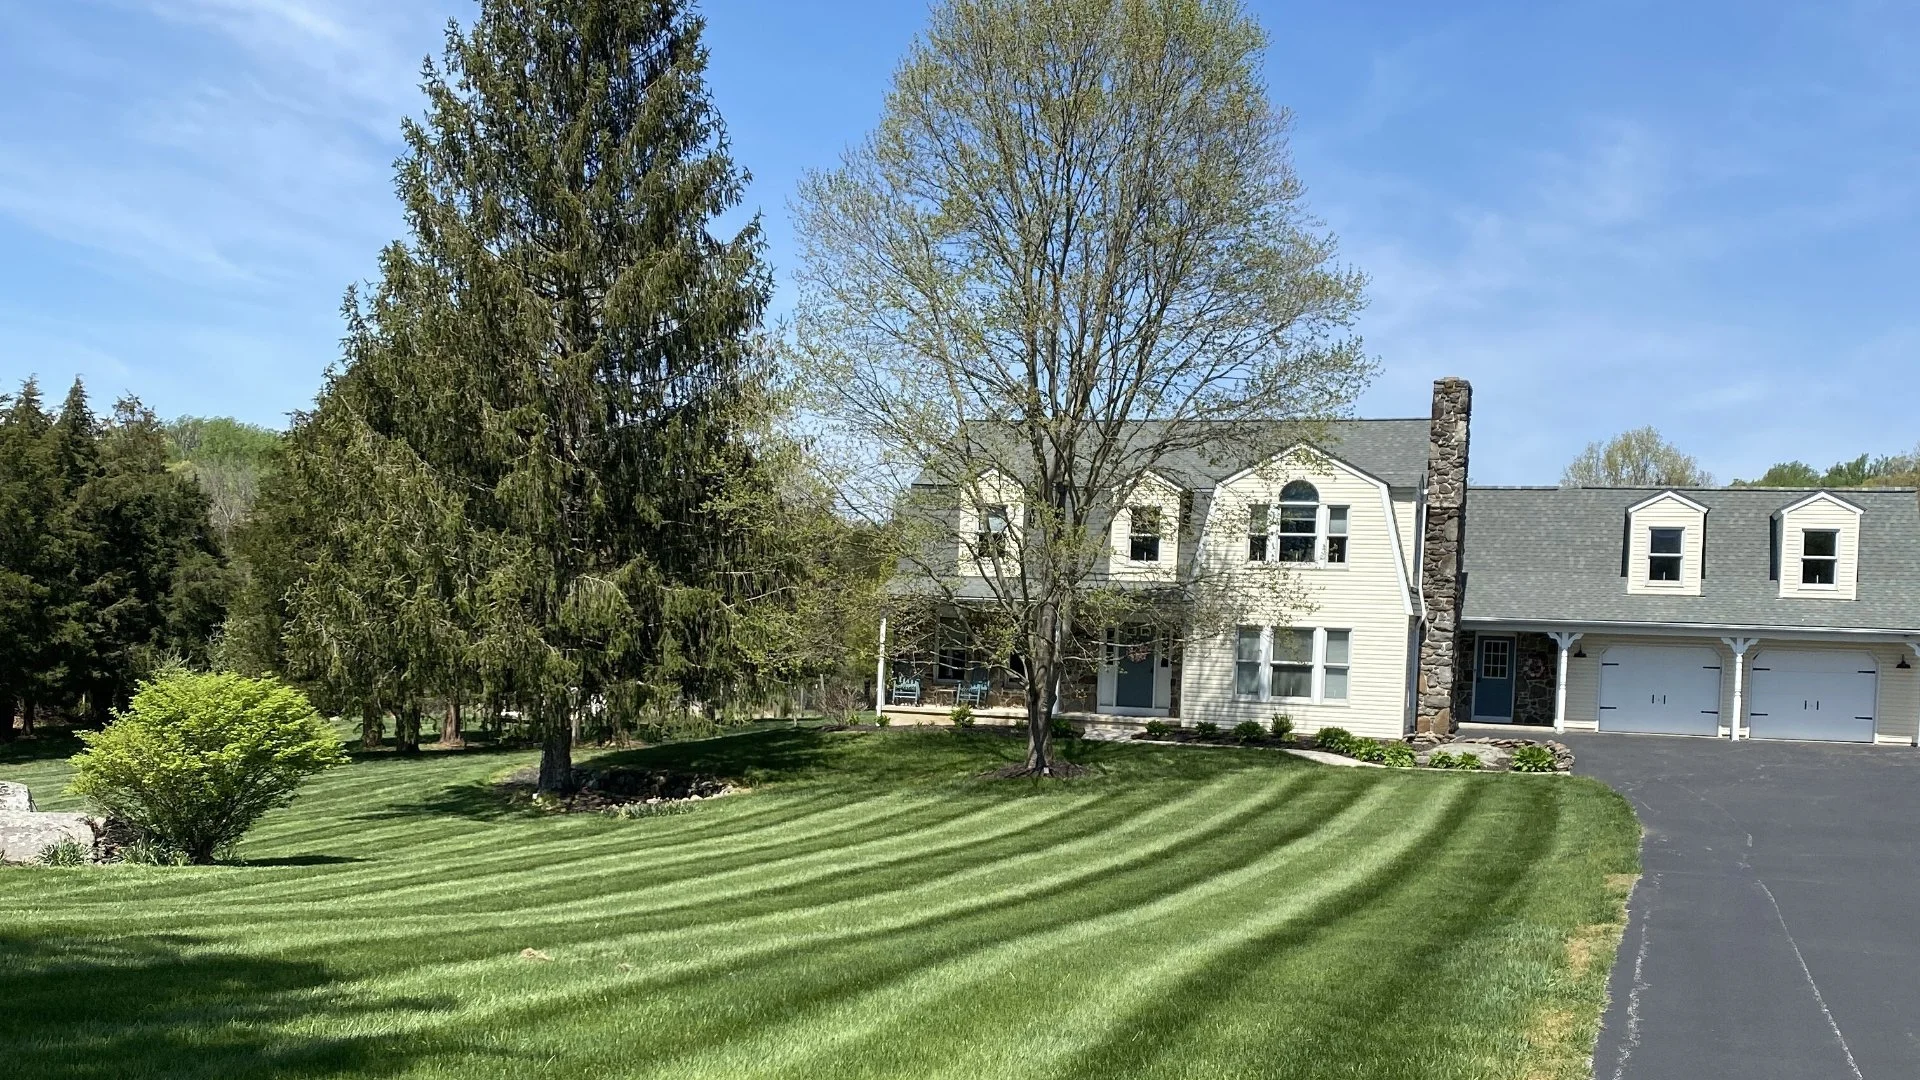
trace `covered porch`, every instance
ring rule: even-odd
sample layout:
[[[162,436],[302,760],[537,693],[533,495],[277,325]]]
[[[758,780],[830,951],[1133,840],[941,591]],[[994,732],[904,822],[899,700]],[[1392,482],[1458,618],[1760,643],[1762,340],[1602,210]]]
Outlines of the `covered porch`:
[[[932,634],[904,641],[890,637],[886,621],[882,622],[875,697],[876,713],[943,721],[956,708],[966,706],[977,720],[1024,720],[1026,707],[1026,669],[1017,652],[999,664],[968,640],[962,622],[944,619]],[[1063,666],[1058,714],[1088,721],[1144,720],[1179,716],[1179,648],[1167,636],[1142,625],[1108,628],[1096,636],[1082,636],[1074,650],[1078,655]]]

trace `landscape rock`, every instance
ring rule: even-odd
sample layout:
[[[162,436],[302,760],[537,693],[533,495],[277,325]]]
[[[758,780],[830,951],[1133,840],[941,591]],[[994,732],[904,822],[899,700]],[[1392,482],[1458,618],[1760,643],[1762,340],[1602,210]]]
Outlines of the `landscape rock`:
[[[96,833],[93,819],[81,813],[50,813],[7,810],[0,812],[0,863],[33,863],[47,847],[69,841],[79,844],[92,857],[96,847]]]
[[[29,789],[27,785],[15,782],[0,781],[0,811],[34,811],[36,808]]]

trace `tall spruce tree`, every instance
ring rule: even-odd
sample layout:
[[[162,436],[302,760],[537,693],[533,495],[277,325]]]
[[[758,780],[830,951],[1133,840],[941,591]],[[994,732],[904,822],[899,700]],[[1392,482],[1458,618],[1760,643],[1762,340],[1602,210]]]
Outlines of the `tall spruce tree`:
[[[0,413],[0,740],[13,738],[15,714],[25,717],[29,728],[37,705],[55,698],[65,678],[54,636],[54,578],[57,571],[59,545],[52,531],[61,500],[50,440],[53,418],[46,412],[37,382],[29,377]]]
[[[743,613],[781,566],[748,428],[764,411],[765,367],[750,342],[771,291],[757,219],[725,240],[713,235],[717,218],[740,202],[745,176],[734,164],[705,86],[701,20],[677,0],[484,0],[471,31],[449,27],[443,63],[425,66],[426,117],[406,122],[396,184],[412,235],[383,252],[380,279],[365,297],[350,295],[346,360],[287,453],[340,464],[334,475],[361,479],[357,496],[330,503],[312,529],[341,554],[300,586],[309,604],[287,636],[310,661],[320,641],[344,645],[327,664],[425,671],[451,686],[475,681],[518,702],[542,734],[541,788],[555,791],[570,783],[573,732],[589,703],[639,687],[662,688],[709,707],[742,677],[730,658]],[[344,649],[357,618],[360,636],[381,638],[364,649]],[[315,471],[290,460],[285,471],[311,477]]]

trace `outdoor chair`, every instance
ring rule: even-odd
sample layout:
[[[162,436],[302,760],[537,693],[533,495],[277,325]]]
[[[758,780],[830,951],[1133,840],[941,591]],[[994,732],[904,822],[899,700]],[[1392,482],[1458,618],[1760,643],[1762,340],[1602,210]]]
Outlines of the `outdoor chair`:
[[[892,685],[890,697],[890,704],[900,704],[919,705],[921,696],[921,687],[918,679],[896,679]]]
[[[955,694],[956,704],[977,707],[985,707],[990,687],[987,681],[976,681],[957,688]]]

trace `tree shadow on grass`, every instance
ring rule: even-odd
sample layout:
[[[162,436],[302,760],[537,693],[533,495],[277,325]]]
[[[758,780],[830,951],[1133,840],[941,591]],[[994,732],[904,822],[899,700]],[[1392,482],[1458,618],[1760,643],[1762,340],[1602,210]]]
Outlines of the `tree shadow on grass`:
[[[74,733],[68,730],[50,728],[37,731],[33,736],[18,736],[12,740],[0,742],[0,767],[12,764],[19,764],[71,757],[83,750],[84,746]]]
[[[124,1076],[289,1078],[332,1075],[383,1076],[404,1071],[420,1058],[453,1049],[429,1034],[320,1037],[291,1031],[315,1020],[335,1020],[342,1031],[375,1025],[381,1015],[446,1010],[448,1001],[414,997],[371,1001],[328,992],[336,977],[324,963],[267,956],[195,951],[201,940],[178,935],[101,939],[0,934],[0,1073],[43,1080],[107,1080]]]
[[[298,867],[364,863],[371,860],[359,857],[317,854],[301,855],[261,858],[246,858],[237,860],[237,865],[252,867]]]

